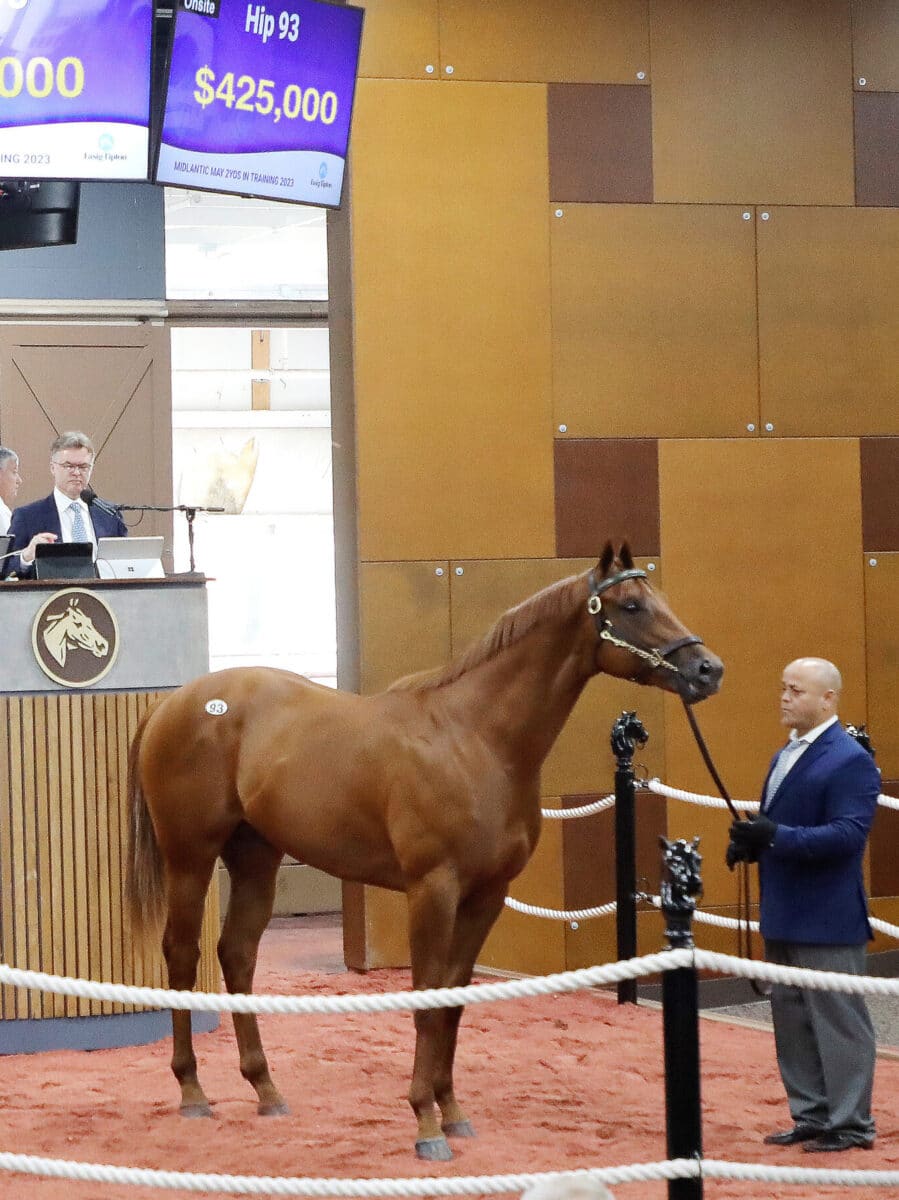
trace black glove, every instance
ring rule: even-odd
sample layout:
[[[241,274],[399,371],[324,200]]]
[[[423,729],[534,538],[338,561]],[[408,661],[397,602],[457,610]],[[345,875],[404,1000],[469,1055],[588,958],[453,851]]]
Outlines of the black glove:
[[[730,831],[731,841],[739,847],[757,851],[765,850],[772,845],[778,827],[776,823],[762,813],[751,820],[739,820],[732,823]]]
[[[740,845],[732,840],[727,846],[725,859],[729,870],[733,871],[736,864],[740,862],[753,863],[758,861],[759,854],[759,850],[744,845]]]

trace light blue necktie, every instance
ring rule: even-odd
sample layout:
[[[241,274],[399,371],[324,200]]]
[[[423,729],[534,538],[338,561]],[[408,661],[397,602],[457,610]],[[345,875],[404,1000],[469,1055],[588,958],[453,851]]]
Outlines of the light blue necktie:
[[[69,506],[69,511],[72,517],[72,522],[73,540],[76,542],[90,542],[91,538],[87,531],[80,506],[77,502],[73,501]]]
[[[805,747],[808,743],[801,738],[789,742],[782,750],[773,769],[766,788],[765,801],[766,806],[772,799],[795,760],[795,754],[801,747]]]

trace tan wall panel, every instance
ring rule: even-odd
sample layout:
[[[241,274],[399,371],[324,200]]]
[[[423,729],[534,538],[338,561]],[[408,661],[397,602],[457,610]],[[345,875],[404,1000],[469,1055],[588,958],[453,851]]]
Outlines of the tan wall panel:
[[[445,562],[422,563],[371,563],[362,565],[359,573],[362,665],[362,691],[369,693],[384,690],[398,677],[445,664],[451,656],[449,607],[449,564]]]
[[[462,84],[436,88],[425,83],[360,81],[356,98],[352,195],[355,299],[355,386],[357,410],[360,558],[377,561],[452,557],[533,556],[553,553],[553,448],[550,437],[548,184],[545,86]],[[415,164],[399,180],[396,163]]]
[[[645,0],[495,0],[440,0],[441,73],[445,79],[449,65],[453,79],[482,79],[504,81],[636,83],[640,72],[649,73],[648,11]]]
[[[562,218],[552,218],[553,393],[555,427],[565,426],[565,437],[628,437],[747,436],[747,425],[758,420],[754,220],[743,220],[744,208],[646,205],[564,205]]]
[[[899,306],[894,302],[899,290],[899,209],[776,208],[758,230],[759,319],[761,420],[773,423],[775,436],[831,436],[899,433],[899,409],[896,404],[896,380],[899,375]]]
[[[899,779],[899,723],[897,719],[896,698],[899,693],[899,624],[896,619],[899,608],[899,553],[878,554],[864,558],[865,611],[867,630],[867,699],[868,725],[878,764],[885,779]],[[869,565],[872,558],[877,566]]]
[[[894,0],[852,0],[852,17],[853,70],[857,86],[864,86],[866,90],[899,91],[899,8]],[[864,77],[865,85],[859,82]]]
[[[667,592],[676,610],[726,662],[722,692],[696,709],[697,717],[725,782],[734,798],[757,799],[770,756],[787,738],[779,723],[778,692],[782,667],[797,656],[812,654],[832,659],[844,673],[843,718],[858,723],[865,721],[865,634],[858,442],[853,439],[779,440],[663,442],[659,453],[662,547]],[[727,812],[671,801],[668,808],[669,837],[701,835],[706,904],[735,903],[735,882],[722,863],[729,820]],[[667,784],[707,794],[714,792],[678,701],[666,700]]]
[[[543,795],[566,795],[612,789],[615,765],[608,742],[612,724],[623,709],[637,709],[644,721],[653,728],[653,739],[638,757],[652,774],[659,774],[665,759],[660,692],[601,675],[589,682],[544,765],[541,787]],[[453,655],[457,654],[469,643],[481,637],[506,610],[554,582],[594,566],[596,559],[547,559],[453,563],[451,578]],[[647,565],[650,560],[637,559],[638,565]],[[464,572],[461,576],[454,574],[458,567]],[[598,558],[603,546],[596,546]]]
[[[478,957],[478,965],[516,973],[539,975],[565,970],[565,943],[563,922],[521,913],[505,908],[490,933]],[[559,910],[564,908],[563,889],[562,823],[558,820],[544,820],[538,844],[527,866],[510,887],[511,897],[527,904]],[[543,807],[559,807],[557,798],[543,802]]]
[[[650,0],[653,70],[654,175],[656,201],[706,203],[853,204],[854,198],[849,0],[785,0],[741,0],[728,4],[710,4],[705,0]]]
[[[357,5],[365,9],[359,69],[359,77],[392,78],[439,78],[438,0],[353,0]],[[433,69],[430,73],[425,69],[429,66]]]

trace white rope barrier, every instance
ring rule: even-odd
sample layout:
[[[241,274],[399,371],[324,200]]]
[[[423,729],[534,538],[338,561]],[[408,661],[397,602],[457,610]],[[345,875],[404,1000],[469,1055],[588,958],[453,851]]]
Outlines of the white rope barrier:
[[[589,816],[614,806],[616,797],[612,794],[586,805],[567,809],[559,808],[541,809],[541,814],[544,819],[569,819]]]
[[[678,1179],[699,1178],[856,1187],[895,1187],[899,1182],[899,1171],[814,1168],[739,1163],[710,1159],[679,1159],[602,1168],[585,1168],[569,1171],[476,1176],[375,1179],[311,1178],[194,1173],[63,1160],[0,1152],[0,1170],[21,1174],[85,1181],[152,1187],[168,1190],[239,1195],[334,1197],[447,1196],[515,1193],[546,1182],[592,1180],[609,1185],[616,1185]]]
[[[670,787],[664,784],[657,778],[637,781],[635,785],[638,789],[648,790],[656,794],[694,804],[702,807],[727,808],[726,802],[721,798],[687,791]],[[736,807],[750,811],[758,811],[760,806],[758,801],[733,801]]]
[[[518,912],[547,919],[563,921],[579,921],[612,914],[617,911],[617,902],[611,902],[602,906],[578,910],[558,910],[529,905],[508,897],[505,902],[506,906]]]

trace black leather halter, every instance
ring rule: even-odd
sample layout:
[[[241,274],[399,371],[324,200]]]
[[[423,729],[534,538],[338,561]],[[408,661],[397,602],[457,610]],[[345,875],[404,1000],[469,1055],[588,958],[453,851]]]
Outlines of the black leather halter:
[[[687,646],[703,644],[703,639],[696,635],[687,635],[656,649],[646,650],[614,635],[610,621],[603,614],[601,595],[610,588],[630,579],[647,579],[647,573],[638,567],[620,571],[598,582],[592,569],[589,575],[590,592],[587,605],[588,612],[593,616],[599,638],[621,648],[626,649],[636,656],[650,663],[652,669],[663,668],[680,675],[682,671],[668,659],[676,651]]]

